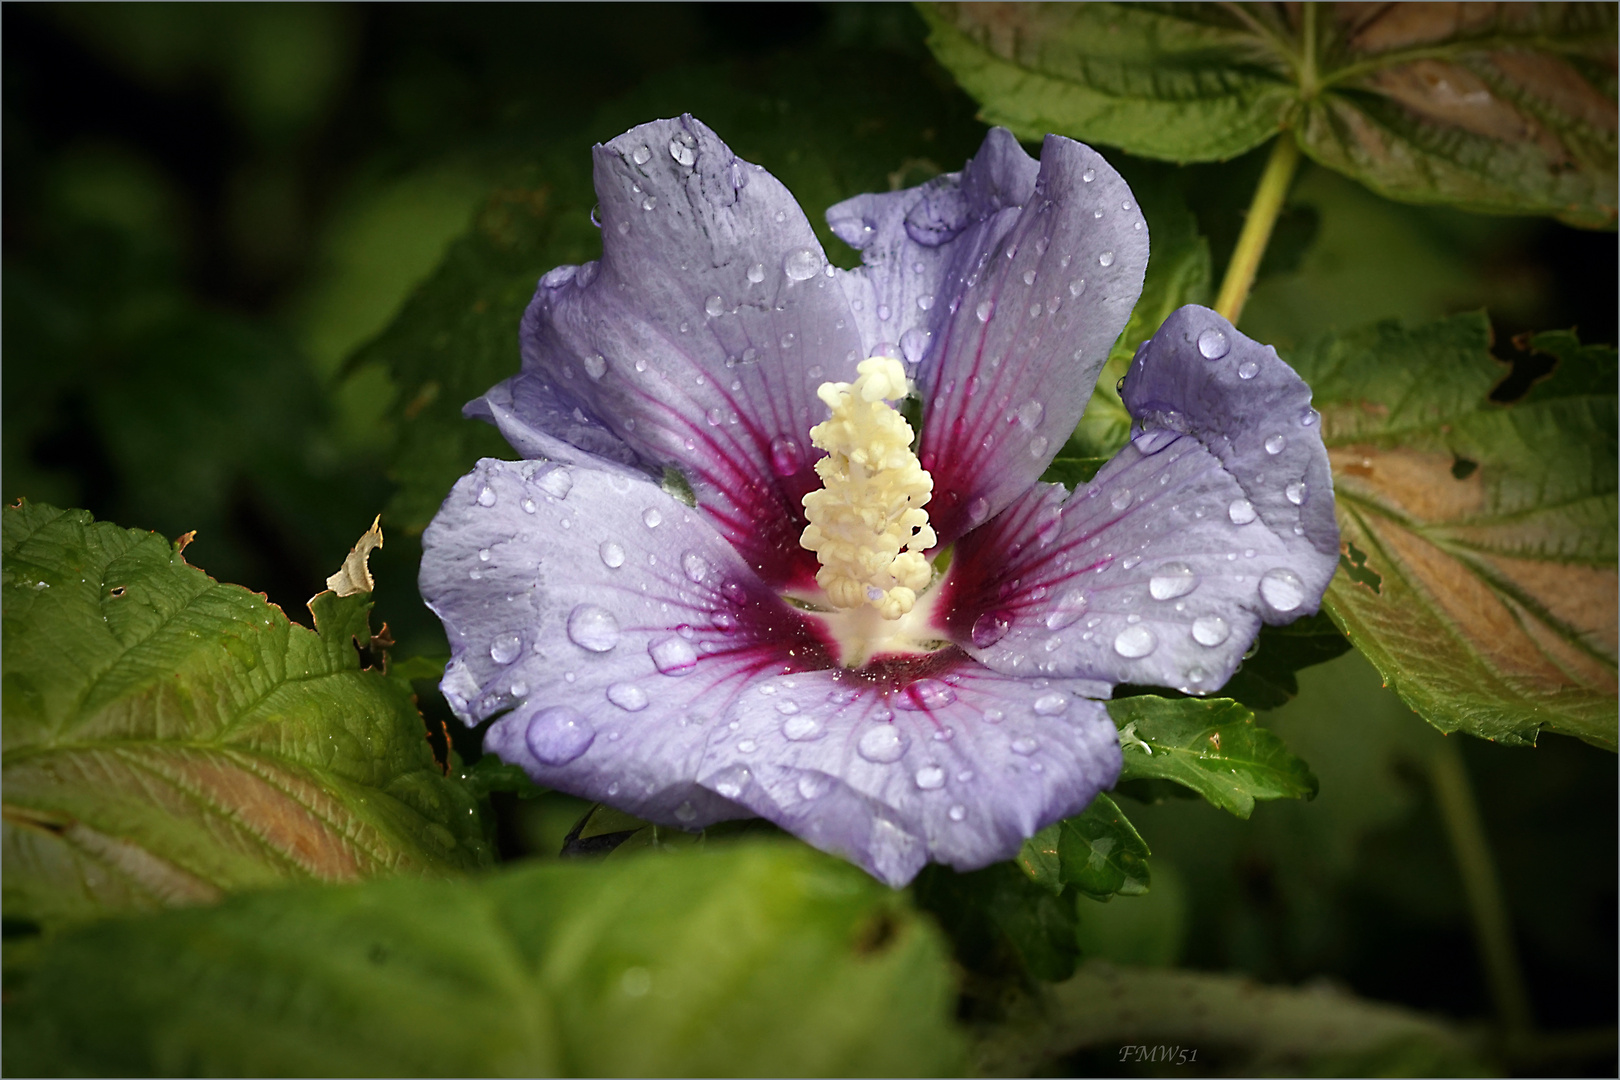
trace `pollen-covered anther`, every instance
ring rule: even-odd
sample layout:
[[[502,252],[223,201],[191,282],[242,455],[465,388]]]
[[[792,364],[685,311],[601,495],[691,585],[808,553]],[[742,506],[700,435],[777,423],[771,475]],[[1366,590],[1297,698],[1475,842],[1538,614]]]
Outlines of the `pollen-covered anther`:
[[[911,450],[912,428],[890,403],[908,393],[907,379],[898,359],[876,355],[859,364],[855,383],[823,383],[817,393],[832,415],[809,432],[813,445],[828,452],[815,466],[824,487],[803,497],[808,523],[799,543],[816,554],[821,565],[816,579],[831,603],[841,609],[870,603],[885,619],[896,620],[911,610],[919,593],[930,583],[932,570],[923,553],[937,543],[924,506],[931,496],[933,481]]]

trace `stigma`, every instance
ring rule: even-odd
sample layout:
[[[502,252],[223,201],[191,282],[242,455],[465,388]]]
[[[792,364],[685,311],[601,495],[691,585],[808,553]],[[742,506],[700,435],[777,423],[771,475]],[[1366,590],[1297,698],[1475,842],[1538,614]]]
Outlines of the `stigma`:
[[[816,392],[831,411],[830,417],[810,430],[812,445],[827,452],[814,466],[824,486],[802,498],[808,523],[799,544],[816,554],[820,567],[816,579],[831,606],[844,610],[869,606],[884,620],[897,620],[910,613],[933,576],[924,552],[937,543],[924,506],[931,497],[934,482],[912,451],[913,430],[891,403],[907,395],[908,383],[899,360],[875,355],[858,364],[855,383],[826,382]]]

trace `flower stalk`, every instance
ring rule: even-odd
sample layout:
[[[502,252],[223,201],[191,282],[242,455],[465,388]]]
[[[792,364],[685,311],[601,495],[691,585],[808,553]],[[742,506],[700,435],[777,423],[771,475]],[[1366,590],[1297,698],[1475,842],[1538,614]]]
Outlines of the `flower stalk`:
[[[1231,322],[1237,325],[1300,160],[1298,145],[1290,133],[1286,131],[1278,136],[1247,213],[1245,223],[1229,263],[1214,309]]]

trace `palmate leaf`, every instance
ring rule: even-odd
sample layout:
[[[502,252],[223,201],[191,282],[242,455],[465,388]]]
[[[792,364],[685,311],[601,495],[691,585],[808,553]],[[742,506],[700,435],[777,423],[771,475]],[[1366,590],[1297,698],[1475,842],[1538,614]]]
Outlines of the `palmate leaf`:
[[[954,983],[937,931],[895,894],[844,862],[797,844],[735,844],[726,850],[637,857],[607,864],[539,864],[457,881],[375,881],[356,886],[289,889],[235,897],[215,907],[98,923],[46,941],[7,973],[4,1043],[7,1075],[870,1075],[946,1075],[960,1067],[961,1039],[950,1025]]]
[[[1615,8],[1613,4],[1302,4],[1234,3],[1054,4],[925,4],[933,52],[983,106],[982,117],[1031,140],[1056,132],[1176,162],[1225,160],[1286,130],[1307,155],[1392,198],[1492,212],[1548,214],[1583,227],[1613,226],[1616,210]]]
[[[1560,357],[1559,369],[1517,403],[1499,406],[1487,397],[1507,370],[1490,355],[1490,328],[1483,315],[1466,315],[1411,329],[1389,322],[1353,334],[1325,336],[1288,358],[1313,388],[1333,468],[1344,555],[1325,602],[1334,619],[1408,703],[1435,726],[1511,743],[1531,743],[1542,729],[1568,734],[1609,749],[1616,748],[1616,363],[1613,349],[1579,346],[1571,333],[1537,335],[1530,344]]]
[[[159,535],[96,522],[86,513],[27,503],[3,510],[4,696],[4,915],[47,923],[166,903],[208,901],[232,890],[299,880],[348,880],[387,871],[442,875],[493,861],[476,802],[463,786],[440,773],[406,685],[362,665],[356,646],[370,643],[369,596],[322,593],[311,602],[316,631],[296,625],[260,595],[212,580]]]
[[[1131,784],[1143,781],[1172,781],[1200,794],[1209,802],[1241,818],[1249,818],[1256,800],[1315,797],[1318,785],[1306,764],[1288,751],[1275,735],[1257,725],[1253,714],[1237,702],[1223,699],[1172,699],[1140,695],[1109,702],[1109,712],[1120,729],[1124,764],[1120,782],[1128,791]]]

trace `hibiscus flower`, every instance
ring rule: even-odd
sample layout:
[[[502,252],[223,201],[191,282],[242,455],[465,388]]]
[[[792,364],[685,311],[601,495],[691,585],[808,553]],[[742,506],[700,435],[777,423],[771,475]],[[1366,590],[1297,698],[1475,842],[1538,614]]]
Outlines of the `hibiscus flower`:
[[[827,212],[833,232],[864,254],[857,271],[832,267],[789,191],[690,116],[641,125],[593,151],[603,259],[546,273],[521,325],[522,369],[465,410],[494,423],[525,461],[484,460],[457,484],[425,534],[421,592],[446,626],[453,654],[441,686],[454,712],[471,725],[497,716],[484,745],[543,784],[682,829],[758,815],[900,887],[931,859],[966,871],[1008,858],[1040,827],[1080,811],[1120,773],[1120,744],[1103,702],[1119,682],[1213,692],[1234,672],[1261,626],[1315,612],[1338,556],[1330,477],[1307,386],[1275,355],[1205,308],[1182,308],[1139,350],[1121,387],[1136,436],[1094,479],[1072,491],[1037,481],[1074,427],[1141,291],[1149,231],[1126,183],[1093,149],[1049,135],[1038,163],[998,128],[964,169],[908,190],[855,197]]]

